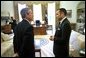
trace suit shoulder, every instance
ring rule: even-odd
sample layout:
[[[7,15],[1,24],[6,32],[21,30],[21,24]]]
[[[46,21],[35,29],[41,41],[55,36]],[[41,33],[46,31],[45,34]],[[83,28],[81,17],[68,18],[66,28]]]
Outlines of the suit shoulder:
[[[70,26],[70,23],[68,19],[64,19],[66,20],[62,23],[62,26]]]
[[[69,20],[66,18],[64,22],[64,24],[70,24]]]

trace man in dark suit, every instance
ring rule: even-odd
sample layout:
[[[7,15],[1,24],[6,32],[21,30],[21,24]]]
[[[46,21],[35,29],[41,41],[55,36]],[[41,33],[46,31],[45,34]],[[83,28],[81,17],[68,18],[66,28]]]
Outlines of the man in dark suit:
[[[16,21],[16,19],[15,19],[12,17],[11,16],[12,22],[8,23],[11,24],[11,27],[13,30],[14,33],[14,30],[17,24]]]
[[[31,20],[32,22],[33,16],[31,9],[27,8],[25,8],[21,10],[21,15],[23,20],[19,23],[18,24],[15,28],[14,33],[14,38],[13,42],[14,46],[14,50],[15,54],[19,56],[20,57],[35,57],[35,53],[34,40],[33,28],[31,24],[30,25]]]
[[[55,57],[68,57],[69,55],[69,40],[71,32],[71,28],[70,23],[66,17],[67,13],[67,11],[63,8],[59,8],[61,9],[57,10],[56,14],[57,18],[60,23],[57,28],[55,33],[54,40],[54,44],[53,51],[55,55]]]

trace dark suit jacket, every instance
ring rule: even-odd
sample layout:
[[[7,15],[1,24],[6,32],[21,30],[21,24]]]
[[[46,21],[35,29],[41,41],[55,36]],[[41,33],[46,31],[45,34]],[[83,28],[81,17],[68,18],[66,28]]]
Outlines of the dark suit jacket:
[[[11,24],[11,28],[13,29],[13,32],[16,26],[17,25],[16,20],[13,20],[13,22],[8,23]]]
[[[20,57],[35,57],[35,52],[34,43],[34,39],[33,28],[31,24],[27,21],[25,20],[21,20],[23,21],[19,23],[16,27],[14,31],[14,38],[13,42],[14,46],[14,52],[16,53],[17,52],[18,53]]]
[[[61,23],[62,24],[58,26],[54,37],[54,44],[53,51],[56,57],[65,57],[69,55],[69,40],[71,32],[71,28],[70,23],[67,18]]]

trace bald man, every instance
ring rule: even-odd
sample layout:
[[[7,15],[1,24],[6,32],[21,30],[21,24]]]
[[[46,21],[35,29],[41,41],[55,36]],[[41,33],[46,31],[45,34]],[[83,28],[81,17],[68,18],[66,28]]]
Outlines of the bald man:
[[[67,16],[66,18],[67,13],[66,9],[62,8],[61,7],[58,11],[57,9],[56,16],[59,22],[59,24],[56,30],[54,38],[54,42],[53,51],[55,55],[55,57],[68,57],[69,55],[69,40],[71,32],[71,28],[70,23],[67,18]]]

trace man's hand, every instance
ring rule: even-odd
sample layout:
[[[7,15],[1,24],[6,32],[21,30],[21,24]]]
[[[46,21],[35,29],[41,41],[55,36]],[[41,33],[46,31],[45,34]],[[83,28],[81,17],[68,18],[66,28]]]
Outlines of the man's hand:
[[[52,36],[51,35],[49,39],[52,41],[54,41],[54,37]]]
[[[19,57],[18,54],[19,53],[16,53],[12,56],[15,57]]]

